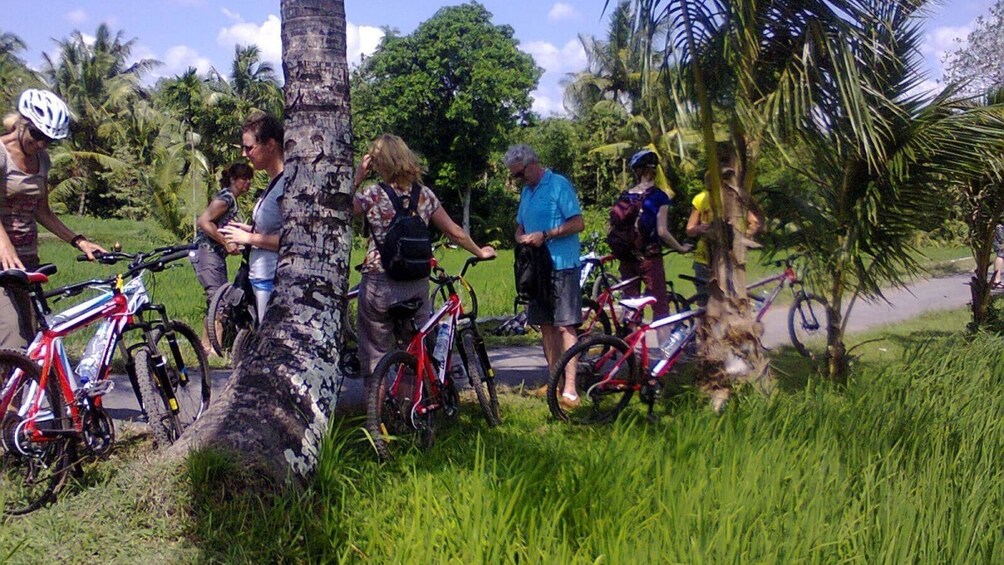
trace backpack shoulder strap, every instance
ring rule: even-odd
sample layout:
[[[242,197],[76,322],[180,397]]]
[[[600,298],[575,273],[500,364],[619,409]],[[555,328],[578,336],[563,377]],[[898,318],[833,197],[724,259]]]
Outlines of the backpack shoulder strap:
[[[413,215],[417,215],[417,211],[422,187],[418,182],[414,182],[412,186],[410,197],[409,208],[409,212]]]
[[[397,196],[396,191],[386,184],[381,182],[379,185],[384,191],[394,208],[396,214],[399,214],[404,211],[399,197]]]

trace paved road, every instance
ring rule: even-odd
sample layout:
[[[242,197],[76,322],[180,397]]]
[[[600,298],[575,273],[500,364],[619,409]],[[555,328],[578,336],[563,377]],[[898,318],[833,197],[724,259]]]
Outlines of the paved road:
[[[959,308],[970,302],[969,274],[961,274],[918,281],[907,289],[890,290],[886,294],[887,301],[858,302],[850,316],[847,332],[854,333],[912,318],[924,312]],[[500,384],[511,387],[536,388],[546,381],[544,355],[539,347],[495,347],[489,351]],[[136,419],[139,413],[135,398],[127,379],[122,376],[114,378],[117,387],[105,397],[105,404],[114,418],[127,421]],[[787,308],[782,305],[773,309],[764,317],[765,333],[763,342],[768,348],[789,343],[787,327]],[[345,379],[337,411],[356,412],[362,404],[362,382]],[[217,391],[224,386],[230,371],[218,370],[213,372],[213,386]]]

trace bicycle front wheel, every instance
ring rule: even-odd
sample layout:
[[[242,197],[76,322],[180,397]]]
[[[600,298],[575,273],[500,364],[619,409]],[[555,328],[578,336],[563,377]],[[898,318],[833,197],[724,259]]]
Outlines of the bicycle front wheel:
[[[817,295],[800,292],[789,311],[788,322],[789,332],[793,346],[802,355],[812,359],[820,359],[825,355],[827,344],[826,334],[828,325],[828,317],[825,301]]]
[[[472,329],[462,332],[462,345],[464,352],[468,377],[482,411],[489,426],[494,427],[500,423],[499,405],[496,384],[493,377],[487,376],[485,369],[489,360],[482,358],[475,344],[475,337]]]
[[[148,346],[137,347],[134,353],[134,361],[136,377],[136,382],[149,425],[155,442],[159,448],[164,449],[171,445],[181,433],[177,419],[172,412],[169,405],[167,396],[163,391],[158,379],[153,354]]]
[[[71,429],[73,425],[66,416],[66,410],[57,379],[50,375],[43,390],[39,366],[24,354],[11,350],[1,350],[0,355],[0,414],[2,418],[0,422],[0,498],[4,503],[4,515],[21,515],[34,511],[55,498],[63,483],[70,464],[69,447],[70,438],[66,436],[45,435],[45,431]],[[32,427],[42,434],[33,433]]]
[[[622,339],[612,336],[598,335],[576,344],[562,356],[552,374],[547,391],[547,400],[552,415],[559,420],[580,424],[596,424],[612,421],[626,407],[633,393],[637,378],[636,358],[628,345]],[[575,367],[575,398],[569,398],[563,395],[566,383],[566,373],[569,366]]]
[[[377,365],[370,380],[367,384],[367,411],[366,428],[373,446],[382,462],[391,459],[390,443],[415,428],[412,423],[412,397],[416,381],[417,361],[414,356],[406,352],[398,350],[386,354]]]
[[[192,328],[177,320],[171,320],[166,329],[159,328],[154,331],[154,339],[157,350],[165,359],[168,379],[178,404],[177,420],[182,432],[194,423],[202,414],[208,406],[211,398],[211,384],[209,366],[205,351],[201,347],[199,337]]]

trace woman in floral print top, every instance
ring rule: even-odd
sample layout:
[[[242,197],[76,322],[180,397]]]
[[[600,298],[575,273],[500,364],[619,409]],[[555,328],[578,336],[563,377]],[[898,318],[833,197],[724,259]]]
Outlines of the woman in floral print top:
[[[359,356],[367,387],[371,386],[372,372],[381,357],[391,349],[393,324],[387,313],[389,307],[394,303],[419,297],[423,304],[415,318],[416,325],[422,324],[429,318],[429,280],[397,281],[386,275],[381,264],[377,242],[382,241],[395,214],[393,205],[379,184],[371,184],[358,190],[354,199],[354,214],[363,216],[370,230],[369,247],[361,269],[363,274],[358,301]],[[386,185],[406,202],[410,196],[413,183],[421,183],[419,162],[401,138],[394,135],[385,134],[375,140],[355,172],[355,186],[360,187],[370,172],[375,171]],[[422,220],[433,225],[451,240],[477,257],[484,259],[496,256],[492,246],[479,247],[462,228],[451,219],[432,190],[422,185],[417,210]]]

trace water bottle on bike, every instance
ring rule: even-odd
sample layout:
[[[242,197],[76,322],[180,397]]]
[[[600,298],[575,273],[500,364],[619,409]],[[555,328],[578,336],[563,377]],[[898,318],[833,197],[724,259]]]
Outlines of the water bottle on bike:
[[[99,324],[95,333],[88,342],[84,352],[80,359],[75,371],[79,379],[79,383],[82,387],[92,381],[96,381],[98,377],[97,373],[101,362],[101,357],[112,334],[112,322],[109,320],[103,320]]]
[[[445,375],[445,363],[450,344],[450,335],[451,328],[449,322],[441,322],[438,327],[435,346],[433,352],[433,357],[437,365],[437,377],[441,382]]]

